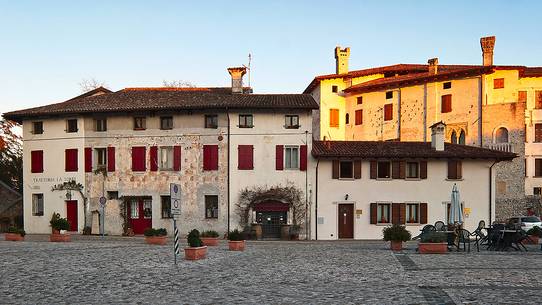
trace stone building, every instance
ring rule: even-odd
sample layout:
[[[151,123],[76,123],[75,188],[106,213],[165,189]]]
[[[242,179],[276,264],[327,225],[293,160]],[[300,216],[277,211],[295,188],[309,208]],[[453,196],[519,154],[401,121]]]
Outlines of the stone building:
[[[22,198],[21,194],[16,191],[6,184],[0,180],[0,232],[4,232],[9,226],[19,227],[23,227],[23,209]]]
[[[495,37],[486,37],[479,39],[482,50],[482,65],[441,65],[437,58],[429,59],[427,64],[400,64],[352,71],[348,70],[349,49],[335,48],[335,54],[337,70],[335,74],[316,76],[303,93],[311,94],[320,104],[319,110],[314,111],[313,131],[316,137],[323,140],[419,141],[429,141],[430,125],[440,121],[446,123],[446,138],[448,142],[490,148],[519,154],[520,158],[495,165],[497,194],[496,219],[504,219],[513,215],[524,214],[528,205],[525,195],[541,194],[542,185],[542,138],[542,68],[536,67],[495,65],[493,59]]]

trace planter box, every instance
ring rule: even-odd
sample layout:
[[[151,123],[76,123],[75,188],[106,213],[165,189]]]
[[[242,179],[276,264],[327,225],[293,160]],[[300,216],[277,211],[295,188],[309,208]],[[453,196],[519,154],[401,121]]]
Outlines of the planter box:
[[[402,241],[391,241],[390,244],[391,250],[394,251],[401,251],[402,249]]]
[[[71,240],[71,236],[68,234],[51,234],[50,237],[50,241],[53,242],[70,242]]]
[[[8,241],[24,241],[24,236],[19,235],[21,234],[13,233],[5,233],[5,240]]]
[[[245,247],[245,242],[244,240],[242,241],[228,241],[229,246],[229,250],[232,251],[244,251]]]
[[[537,245],[539,243],[539,239],[541,239],[537,236],[531,235],[529,235],[529,238],[532,240],[526,239],[521,242],[524,244],[533,244]]]
[[[424,254],[443,254],[448,252],[447,246],[448,245],[446,242],[442,243],[421,243],[420,241],[418,248],[418,252]]]
[[[201,240],[204,246],[218,246],[219,242],[219,238],[217,237],[200,237]]]
[[[204,259],[206,256],[207,250],[207,246],[203,246],[201,247],[188,247],[184,249],[185,253],[185,259],[188,260],[195,260]]]
[[[145,236],[145,241],[147,244],[160,245],[165,245],[167,242],[167,236]]]

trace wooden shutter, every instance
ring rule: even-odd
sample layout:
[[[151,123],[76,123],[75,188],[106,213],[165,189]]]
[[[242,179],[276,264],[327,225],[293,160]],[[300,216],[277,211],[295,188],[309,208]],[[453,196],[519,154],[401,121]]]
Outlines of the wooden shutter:
[[[203,165],[203,169],[207,171],[214,170],[218,170],[218,145],[205,145],[203,146],[204,156]]]
[[[427,179],[427,161],[420,161],[420,179]]]
[[[146,147],[132,147],[132,171],[146,171],[146,162],[145,158],[146,154]]]
[[[518,102],[522,102],[526,103],[527,101],[527,91],[518,91]]]
[[[363,122],[363,110],[359,109],[361,110],[356,110],[355,113],[355,125],[361,125]]]
[[[31,172],[34,173],[42,173],[43,171],[43,151],[41,150],[37,151],[31,151]]]
[[[406,162],[404,161],[400,161],[399,176],[400,179],[405,179],[406,175]]]
[[[85,172],[92,172],[92,148],[88,147],[84,149],[86,150],[85,151],[84,155],[85,159]]]
[[[450,94],[446,94],[448,95],[442,95],[441,100],[441,112],[443,113],[447,113],[452,111],[452,95]]]
[[[373,160],[374,161],[370,161],[370,179],[377,179],[377,161]]]
[[[307,145],[301,145],[300,148],[300,170],[302,171],[306,171],[307,169]]]
[[[66,149],[65,152],[65,171],[68,172],[73,172],[78,171],[78,160],[77,149]]]
[[[114,172],[115,170],[115,147],[111,147],[111,146],[107,148],[107,168],[108,172]]]
[[[541,141],[542,143],[542,123],[537,123],[539,124],[534,124],[535,126],[535,138],[534,142],[540,143]]]
[[[535,109],[542,109],[542,90],[536,90],[535,93]]]
[[[238,148],[238,169],[243,170],[252,170],[253,168],[253,145],[239,145]]]
[[[332,179],[339,179],[339,173],[340,161],[338,160],[333,160],[332,163]]]
[[[392,203],[392,224],[400,224],[400,203]]]
[[[542,175],[542,159],[535,159],[535,177],[541,177]]]
[[[377,203],[371,203],[370,206],[370,224],[377,224]]]
[[[462,179],[462,161],[458,160],[457,162],[456,160],[456,167],[457,169],[456,168],[457,178],[455,179]]]
[[[504,78],[498,78],[494,79],[494,89],[497,89],[504,88]]]
[[[181,169],[181,164],[182,150],[181,146],[174,146],[174,150],[173,154],[174,154],[173,158],[174,158],[173,162],[173,166],[175,171],[180,171]]]
[[[158,147],[156,146],[151,146],[150,149],[150,170],[153,171],[157,171],[158,167]]]
[[[330,127],[339,127],[339,109],[330,109]]]
[[[450,179],[457,179],[457,168],[456,161],[454,160],[449,160],[448,163],[448,173],[447,178]]]
[[[406,222],[406,204],[404,203],[399,203],[399,223],[401,224],[405,224]]]
[[[400,161],[392,161],[392,179],[400,179]]]
[[[282,145],[276,145],[276,170],[283,170],[284,166],[283,156],[284,150],[284,146]]]
[[[360,160],[355,160],[354,163],[354,179],[361,179],[362,177],[362,161]]]
[[[428,217],[427,203],[420,203],[420,224],[427,224],[427,215]]]
[[[384,107],[384,120],[387,121],[392,120],[393,118],[393,104],[385,104]]]

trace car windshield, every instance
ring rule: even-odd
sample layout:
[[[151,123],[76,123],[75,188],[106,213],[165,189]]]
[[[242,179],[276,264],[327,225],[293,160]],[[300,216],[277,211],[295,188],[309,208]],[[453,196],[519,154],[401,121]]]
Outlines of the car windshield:
[[[535,216],[531,216],[527,217],[522,217],[522,222],[526,222],[530,223],[537,222],[541,222],[540,218],[539,218]]]

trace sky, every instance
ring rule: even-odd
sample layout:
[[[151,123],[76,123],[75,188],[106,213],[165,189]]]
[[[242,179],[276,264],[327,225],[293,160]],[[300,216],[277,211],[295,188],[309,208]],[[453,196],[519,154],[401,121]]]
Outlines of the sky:
[[[85,79],[95,79],[105,83],[112,90],[141,86],[146,87],[161,86],[163,81],[184,80],[198,86],[230,86],[230,80],[226,68],[248,64],[248,53],[252,54],[251,85],[256,93],[301,93],[316,75],[335,73],[334,47],[351,47],[350,70],[400,63],[426,63],[428,58],[439,57],[439,64],[481,64],[479,37],[496,35],[495,64],[542,66],[542,25],[535,13],[542,9],[542,2],[532,1],[315,1],[67,1],[16,1],[0,0],[0,87],[0,113],[63,101],[82,93],[80,83]]]

